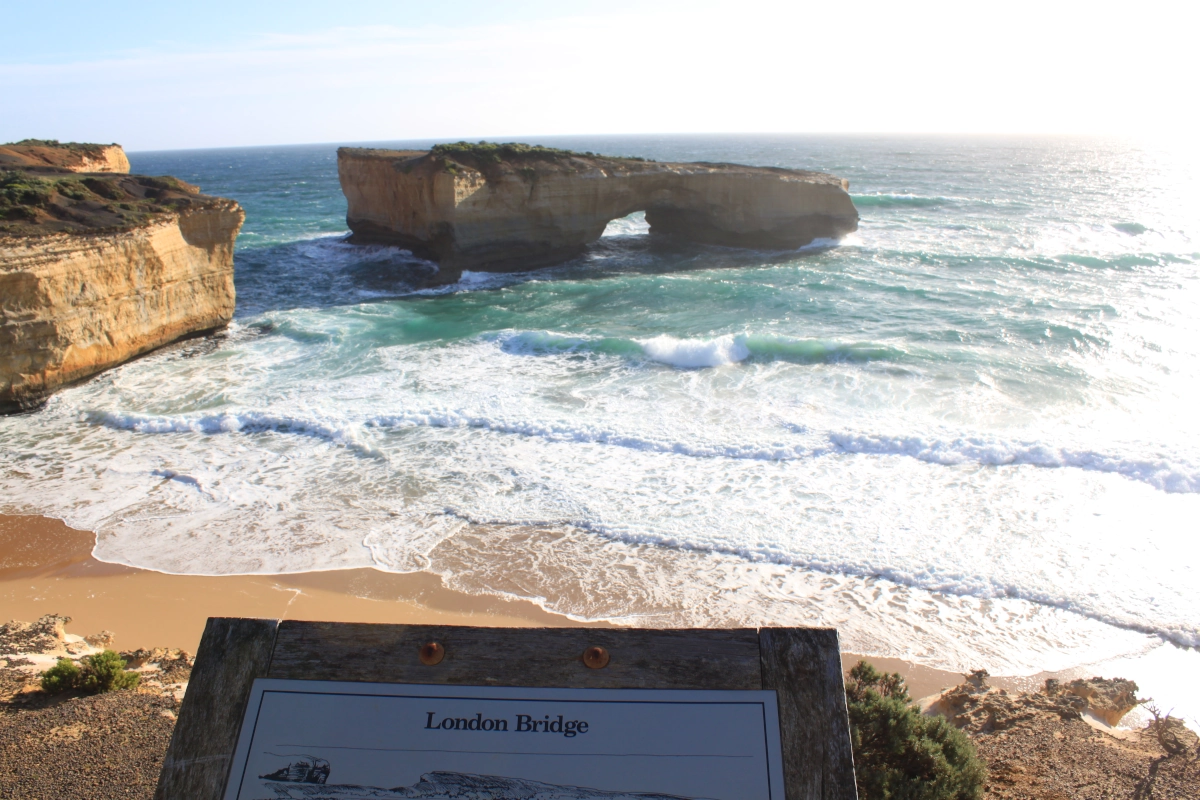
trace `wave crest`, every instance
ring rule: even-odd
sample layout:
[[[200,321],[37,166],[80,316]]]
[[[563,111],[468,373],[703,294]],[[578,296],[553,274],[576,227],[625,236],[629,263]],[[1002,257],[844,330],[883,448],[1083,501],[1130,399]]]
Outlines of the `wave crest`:
[[[651,361],[685,369],[712,368],[748,360],[763,361],[782,361],[799,364],[856,363],[884,360],[898,361],[906,357],[906,352],[898,348],[871,342],[844,342],[746,334],[729,334],[708,338],[682,338],[665,334],[644,338],[593,337],[544,331],[519,331],[486,337],[499,343],[501,350],[509,354],[534,356],[580,354],[588,353]]]

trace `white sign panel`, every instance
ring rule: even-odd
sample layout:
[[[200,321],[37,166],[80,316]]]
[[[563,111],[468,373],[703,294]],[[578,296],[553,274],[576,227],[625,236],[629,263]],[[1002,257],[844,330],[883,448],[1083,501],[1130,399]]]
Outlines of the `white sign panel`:
[[[403,798],[494,800],[784,800],[777,706],[774,691],[588,690],[463,687],[258,679],[254,683],[224,800]]]

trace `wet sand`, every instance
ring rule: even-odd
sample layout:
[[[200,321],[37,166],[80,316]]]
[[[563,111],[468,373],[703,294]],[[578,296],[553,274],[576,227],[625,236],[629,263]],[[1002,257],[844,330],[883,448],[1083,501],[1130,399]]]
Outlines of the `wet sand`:
[[[91,556],[95,534],[70,528],[62,522],[44,517],[0,515],[0,618],[31,621],[51,612],[73,618],[68,632],[84,636],[104,630],[115,632],[115,648],[173,647],[195,652],[208,616],[232,616],[335,621],[507,626],[573,626],[581,624],[545,611],[532,602],[468,595],[443,588],[439,576],[423,573],[403,575],[363,569],[262,576],[183,576],[166,574],[102,562]]]
[[[95,534],[70,528],[61,521],[39,516],[0,515],[0,623],[12,619],[31,621],[51,612],[73,618],[68,632],[83,636],[106,630],[113,632],[117,650],[171,646],[195,653],[208,616],[232,616],[329,621],[498,626],[578,626],[586,624],[546,611],[531,601],[472,595],[445,588],[439,576],[428,573],[394,574],[368,568],[280,575],[195,576],[166,574],[103,562],[92,557]],[[878,669],[903,674],[914,698],[925,697],[962,682],[962,675],[899,659],[866,657]],[[1189,654],[1165,652],[1176,648],[1160,648],[1161,664],[1134,657],[1102,668],[1105,677],[1128,677],[1147,687],[1145,670],[1152,669],[1152,683],[1164,683],[1164,677],[1195,661]],[[1008,690],[1033,691],[1048,677],[1068,679],[1096,674],[1094,666],[1024,677],[992,677],[991,684]],[[847,652],[841,655],[846,670],[863,656]],[[1180,705],[1189,711],[1200,706],[1190,695]]]

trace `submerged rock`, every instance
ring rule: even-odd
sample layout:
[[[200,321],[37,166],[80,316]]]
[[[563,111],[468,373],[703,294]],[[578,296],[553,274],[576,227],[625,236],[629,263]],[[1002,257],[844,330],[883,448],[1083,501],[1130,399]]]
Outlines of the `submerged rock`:
[[[503,271],[547,265],[570,258],[601,236],[608,222],[643,209],[652,234],[671,234],[690,241],[740,247],[792,249],[822,238],[837,238],[857,229],[858,215],[843,180],[820,172],[712,163],[670,163],[607,157],[522,145],[459,144],[418,151],[342,148],[338,152],[339,179],[348,202],[347,223],[356,242],[394,243],[440,264],[449,281],[464,269]]]

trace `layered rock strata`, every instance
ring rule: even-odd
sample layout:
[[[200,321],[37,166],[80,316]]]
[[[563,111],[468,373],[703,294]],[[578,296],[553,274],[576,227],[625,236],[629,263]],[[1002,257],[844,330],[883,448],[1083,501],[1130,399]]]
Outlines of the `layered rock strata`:
[[[693,241],[740,247],[791,249],[824,237],[837,238],[857,229],[858,214],[841,179],[819,172],[711,163],[670,163],[606,157],[518,145],[462,145],[437,147],[430,152],[348,148],[338,150],[339,179],[348,203],[347,222],[356,242],[394,243],[439,263],[449,271],[522,269],[558,262],[574,256],[601,236],[608,222],[643,209],[653,234],[671,234]]]
[[[245,214],[235,201],[200,195],[198,189],[171,178],[92,174],[87,176],[40,172],[8,172],[0,176],[0,414],[33,408],[54,391],[181,338],[220,328],[228,324],[234,312],[233,246]]]

